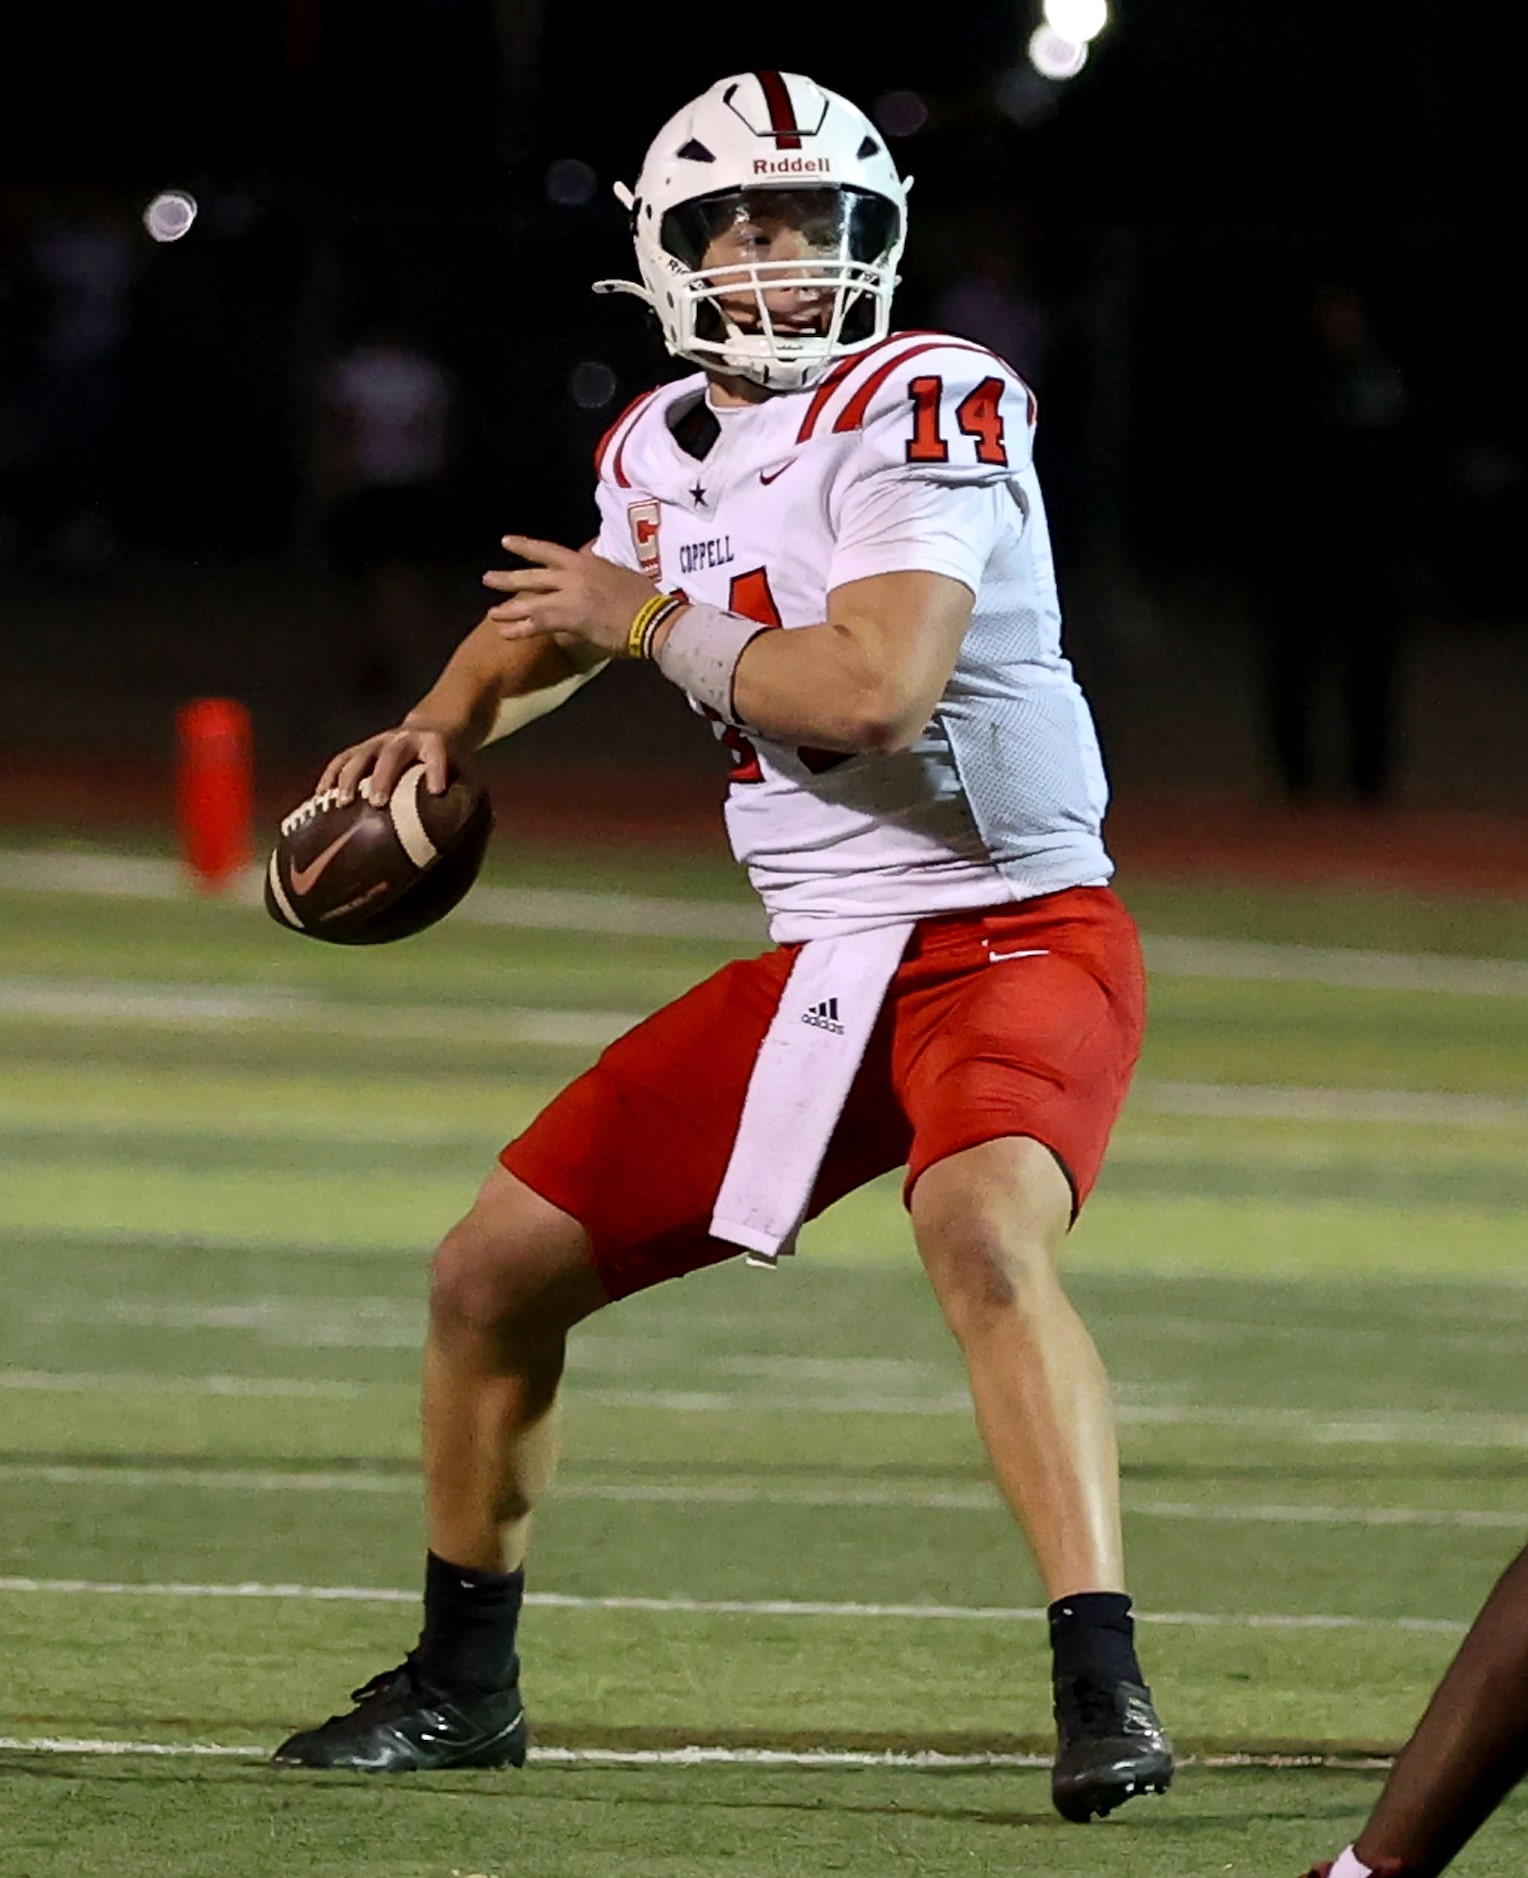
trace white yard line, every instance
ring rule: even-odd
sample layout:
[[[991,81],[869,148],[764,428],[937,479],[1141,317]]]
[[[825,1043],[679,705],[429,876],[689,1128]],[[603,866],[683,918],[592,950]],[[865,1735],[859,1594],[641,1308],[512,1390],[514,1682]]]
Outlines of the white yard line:
[[[670,1749],[533,1747],[528,1750],[529,1765],[572,1766],[667,1766],[690,1767],[713,1765],[770,1768],[833,1769],[837,1768],[942,1771],[997,1769],[1038,1770],[1050,1767],[1050,1757],[1027,1753],[945,1753],[937,1751],[908,1752],[811,1749],[738,1749],[716,1746],[696,1745]],[[270,1746],[173,1743],[61,1737],[0,1737],[0,1751],[107,1757],[217,1758],[269,1761]]]
[[[1528,1417],[1487,1412],[1390,1409],[1324,1410],[1125,1401],[1118,1404],[1117,1417],[1123,1425],[1227,1427],[1265,1433],[1293,1433],[1319,1443],[1406,1444],[1427,1447],[1528,1448]],[[785,1403],[770,1393],[577,1388],[572,1399],[589,1405],[685,1414],[809,1415],[970,1416],[970,1401],[963,1389],[927,1397],[883,1394],[794,1395]],[[280,1377],[36,1371],[0,1368],[0,1391],[148,1394],[357,1399],[414,1386],[403,1382],[350,1382]]]
[[[537,930],[594,932],[620,936],[643,936],[723,942],[768,943],[762,909],[748,905],[729,905],[712,901],[531,888],[506,888],[480,884],[451,917],[459,923]],[[0,850],[0,890],[165,901],[197,897],[179,863],[154,857],[99,855],[43,850]],[[264,863],[243,875],[228,897],[239,904],[254,906],[262,902]]]
[[[1404,1443],[1421,1446],[1528,1448],[1528,1416],[1463,1411],[1387,1409],[1322,1410],[1121,1401],[1115,1407],[1121,1425],[1230,1427],[1259,1432],[1293,1432],[1317,1442]],[[775,1396],[722,1392],[579,1388],[574,1399],[608,1407],[658,1410],[679,1414],[849,1414],[968,1417],[972,1411],[968,1395],[960,1390],[927,1397],[875,1395],[805,1396],[793,1393],[785,1403]]]
[[[1430,992],[1482,996],[1528,997],[1528,964],[1512,961],[1161,935],[1145,939],[1148,964],[1157,975],[1279,983],[1307,983],[1344,989]],[[480,885],[451,916],[457,922],[506,927],[748,943],[765,941],[762,915],[752,906],[629,895]],[[165,859],[45,850],[0,850],[0,890],[159,900],[191,899],[195,894],[178,863]],[[252,869],[232,896],[244,905],[260,900],[262,869]]]
[[[478,925],[755,945],[762,948],[769,943],[763,907],[744,904],[732,905],[710,901],[587,892],[478,886],[451,917]]]
[[[1298,983],[1358,991],[1416,992],[1515,998],[1528,997],[1528,965],[1514,960],[1463,958],[1433,954],[1406,954],[1377,950],[1163,936],[1146,936],[1143,942],[1148,970],[1161,977],[1203,978],[1266,983]]]
[[[25,849],[0,851],[0,892],[33,892],[147,900],[173,900],[191,897],[192,892],[183,869],[172,861],[149,857],[72,852],[67,850]]]
[[[667,1749],[532,1746],[527,1753],[530,1766],[727,1766],[816,1769],[880,1769],[906,1771],[1048,1770],[1051,1757],[1029,1753],[949,1753],[932,1750],[909,1752],[862,1750],[734,1748],[698,1745]],[[133,1741],[93,1738],[0,1736],[0,1751],[75,1756],[193,1758],[221,1758],[254,1761],[269,1760],[269,1746]],[[1314,1754],[1243,1754],[1178,1757],[1178,1766],[1222,1770],[1234,1769],[1380,1771],[1390,1766],[1387,1757]]]
[[[428,1244],[400,1245],[353,1243],[322,1238],[307,1240],[287,1236],[277,1239],[239,1233],[221,1233],[214,1229],[203,1231],[156,1231],[152,1229],[98,1225],[50,1224],[7,1229],[6,1251],[14,1253],[16,1241],[25,1238],[30,1244],[73,1249],[96,1247],[110,1249],[114,1256],[128,1250],[199,1252],[214,1257],[242,1254],[276,1258],[409,1260],[422,1265]]]
[[[0,1018],[188,1031],[255,1026],[300,1026],[305,1035],[441,1043],[481,1043],[587,1051],[602,1048],[644,1020],[647,1011],[543,1007],[493,1003],[374,1004],[327,999],[301,990],[244,985],[13,976],[0,978]],[[1217,1120],[1318,1122],[1483,1130],[1528,1130],[1528,1100],[1426,1089],[1373,1089],[1193,1082],[1142,1078],[1133,1085],[1128,1113]],[[102,1138],[143,1133],[202,1140],[279,1140],[287,1137],[422,1146],[453,1140],[478,1145],[483,1133],[422,1122],[416,1131],[395,1126],[361,1133],[351,1118],[305,1118],[299,1126],[263,1118],[203,1125],[195,1116],[138,1123],[131,1117],[95,1117],[78,1124],[63,1116],[53,1129],[23,1107],[0,1119],[0,1133],[40,1136],[53,1132]],[[1117,1148],[1120,1159],[1132,1157],[1128,1133]],[[1182,1158],[1200,1158],[1189,1143]]]
[[[225,1470],[179,1466],[131,1467],[61,1461],[0,1463],[0,1481],[140,1490],[186,1490],[198,1492],[352,1494],[419,1499],[423,1486],[415,1473],[360,1468],[340,1470]],[[958,1512],[1007,1517],[994,1489],[794,1488],[713,1482],[690,1484],[562,1481],[550,1491],[549,1501],[654,1504],[677,1506],[762,1506],[812,1509]],[[1125,1495],[1127,1515],[1191,1523],[1353,1526],[1363,1528],[1404,1527],[1525,1531],[1528,1519],[1520,1510],[1462,1509],[1281,1503],[1172,1502]]]
[[[374,1122],[364,1113],[304,1113],[299,1121],[275,1115],[212,1120],[191,1113],[142,1116],[99,1114],[74,1116],[61,1109],[50,1116],[25,1111],[24,1099],[13,1094],[14,1113],[0,1112],[0,1138],[16,1143],[50,1144],[78,1138],[107,1142],[119,1137],[137,1143],[146,1137],[167,1142],[225,1143],[321,1143],[342,1146],[427,1149],[458,1146],[495,1154],[503,1142],[503,1126],[497,1126],[489,1103],[485,1103],[483,1122],[474,1126],[422,1116],[407,1121]]]
[[[316,1002],[301,992],[235,985],[161,984],[128,980],[78,980],[26,977],[0,978],[0,1015],[22,1018],[178,1028],[233,1024],[306,1021]]]
[[[644,1012],[463,1004],[391,1005],[339,1002],[291,990],[231,985],[159,984],[139,981],[81,980],[10,977],[0,980],[0,1017],[179,1030],[258,1025],[299,1026],[308,1034],[443,1042],[483,1041],[512,1045],[586,1049],[601,1048],[643,1020]]]
[[[125,1757],[269,1759],[270,1748],[214,1744],[201,1742],[181,1743],[39,1736],[32,1737],[0,1737],[0,1751],[64,1755]]]
[[[868,1603],[836,1601],[701,1599],[677,1597],[612,1596],[596,1597],[542,1592],[527,1594],[526,1604],[554,1610],[713,1616],[752,1616],[943,1622],[1036,1623],[1047,1616],[1043,1608]],[[247,1583],[153,1583],[0,1577],[0,1594],[102,1595],[162,1599],[264,1600],[415,1605],[420,1592],[377,1587]],[[1265,1614],[1150,1611],[1142,1614],[1149,1623],[1168,1626],[1327,1631],[1372,1630],[1454,1635],[1464,1632],[1464,1622],[1434,1618],[1309,1614]]]
[[[114,1374],[107,1373],[35,1371],[0,1368],[0,1390],[65,1394],[98,1393],[151,1394],[267,1398],[360,1399],[372,1393],[379,1385],[321,1379],[277,1378],[216,1374],[183,1376],[148,1373]]]
[[[1298,1432],[1317,1442],[1435,1446],[1501,1446],[1514,1449],[1528,1448],[1528,1416],[1471,1411],[1391,1409],[1315,1410],[1298,1408],[1232,1407],[1124,1402],[1117,1407],[1117,1419],[1123,1424],[1143,1426],[1183,1425],[1243,1428],[1253,1431]]]
[[[1503,1530],[1528,1534],[1528,1517],[1521,1509],[1494,1510],[1280,1504],[1186,1503],[1136,1499],[1127,1495],[1124,1502],[1127,1515],[1187,1522],[1263,1523],[1281,1525],[1306,1524],[1369,1527],[1428,1527]]]
[[[1353,1123],[1481,1130],[1528,1129],[1528,1100],[1427,1090],[1343,1088],[1184,1082],[1144,1078],[1133,1085],[1128,1111],[1200,1119]],[[1128,1135],[1115,1152],[1129,1159]],[[1191,1150],[1185,1158],[1199,1158]]]
[[[262,994],[237,988],[149,987],[124,982],[120,1005],[109,985],[16,991],[17,980],[0,981],[0,1014],[180,1029],[299,1020],[306,1032],[448,1042],[458,1035],[510,1044],[579,1049],[599,1048],[643,1020],[644,1013],[501,1006],[399,1007],[342,1006],[281,996],[262,1004]],[[1439,1091],[1193,1082],[1140,1078],[1132,1086],[1127,1113],[1214,1120],[1307,1122],[1457,1129],[1468,1132],[1528,1129],[1528,1100]],[[369,1124],[346,1115],[305,1115],[299,1123],[269,1118],[205,1121],[192,1116],[43,1118],[20,1109],[0,1116],[0,1135],[15,1139],[157,1137],[212,1142],[304,1140],[368,1146],[427,1147],[445,1145],[483,1147],[498,1140],[491,1126],[473,1128],[420,1118],[418,1124]],[[1126,1133],[1115,1142],[1113,1159],[1162,1160],[1160,1145],[1144,1152]],[[1173,1143],[1174,1162],[1218,1161],[1197,1142]],[[1286,1164],[1295,1171],[1306,1162],[1295,1156]]]

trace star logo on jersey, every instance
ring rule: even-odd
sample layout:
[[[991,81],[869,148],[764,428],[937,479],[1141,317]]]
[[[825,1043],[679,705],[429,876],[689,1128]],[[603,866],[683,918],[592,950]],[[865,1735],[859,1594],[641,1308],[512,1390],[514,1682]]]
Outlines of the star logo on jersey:
[[[706,493],[703,487],[697,483],[687,491],[698,507],[704,507],[708,506]]]

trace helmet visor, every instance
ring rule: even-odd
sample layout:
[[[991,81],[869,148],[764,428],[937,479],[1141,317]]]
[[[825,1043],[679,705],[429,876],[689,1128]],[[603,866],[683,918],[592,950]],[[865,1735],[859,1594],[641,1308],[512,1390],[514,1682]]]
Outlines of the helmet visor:
[[[890,251],[899,235],[899,211],[892,201],[873,192],[837,184],[802,187],[764,187],[720,192],[684,202],[664,214],[660,235],[662,246],[692,271],[766,263],[775,268],[796,261],[874,264]]]

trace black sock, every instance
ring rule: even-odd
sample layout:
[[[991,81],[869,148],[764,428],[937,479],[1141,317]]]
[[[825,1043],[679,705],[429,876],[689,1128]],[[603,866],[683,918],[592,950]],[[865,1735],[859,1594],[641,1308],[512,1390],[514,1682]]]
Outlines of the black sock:
[[[1056,1677],[1067,1679],[1082,1677],[1105,1682],[1127,1681],[1144,1685],[1144,1678],[1134,1649],[1134,1631],[1130,1598],[1122,1593],[1087,1592],[1058,1600],[1048,1607],[1049,1632]]]
[[[455,1566],[431,1553],[427,1554],[424,1627],[416,1653],[417,1665],[428,1682],[447,1688],[485,1692],[510,1687],[517,1679],[516,1633],[524,1586],[524,1572],[501,1573]]]

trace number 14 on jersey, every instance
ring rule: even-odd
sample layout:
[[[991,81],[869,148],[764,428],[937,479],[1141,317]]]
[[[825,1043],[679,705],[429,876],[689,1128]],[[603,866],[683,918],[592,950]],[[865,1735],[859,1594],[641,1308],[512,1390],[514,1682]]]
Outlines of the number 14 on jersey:
[[[960,402],[953,415],[960,433],[976,441],[975,457],[979,464],[1008,467],[1004,420],[1001,411],[1004,382],[993,375],[983,380]],[[913,378],[907,387],[914,406],[913,435],[905,449],[908,463],[944,463],[950,461],[950,443],[943,431],[941,420],[945,381],[939,375],[925,375]]]

